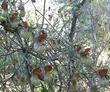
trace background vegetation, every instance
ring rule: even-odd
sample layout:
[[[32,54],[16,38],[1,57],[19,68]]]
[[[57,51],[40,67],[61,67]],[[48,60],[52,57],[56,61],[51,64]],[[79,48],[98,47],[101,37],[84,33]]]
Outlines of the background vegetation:
[[[3,92],[107,92],[107,90],[110,90],[109,86],[110,84],[109,80],[110,80],[109,74],[110,66],[109,60],[110,54],[110,21],[110,0],[1,0],[0,3],[1,7],[0,8],[0,91]]]

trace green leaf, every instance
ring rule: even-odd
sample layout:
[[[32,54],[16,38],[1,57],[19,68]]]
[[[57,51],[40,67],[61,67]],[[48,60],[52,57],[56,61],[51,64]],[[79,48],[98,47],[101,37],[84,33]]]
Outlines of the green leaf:
[[[42,90],[41,88],[41,92],[48,92],[48,89],[45,87],[44,86]]]
[[[72,81],[72,85],[75,86],[77,85],[77,83],[75,79],[73,80]]]

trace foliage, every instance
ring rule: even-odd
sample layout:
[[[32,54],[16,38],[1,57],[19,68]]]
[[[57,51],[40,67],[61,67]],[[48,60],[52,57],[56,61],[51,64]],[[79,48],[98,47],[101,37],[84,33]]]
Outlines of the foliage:
[[[100,1],[98,0],[57,0],[59,1],[51,0],[41,0],[43,3],[43,8],[36,5],[41,3],[36,0],[2,0],[0,3],[1,7],[0,14],[0,91],[5,92],[64,92],[105,92],[109,86],[109,57],[110,55],[108,51],[109,47],[110,33],[108,20],[109,18],[109,13],[108,6],[104,6],[110,4],[105,0]],[[33,7],[31,10],[27,11],[29,6],[25,6],[28,4]],[[103,53],[108,55],[103,56],[107,58],[105,62],[102,56]],[[46,4],[49,3],[49,6]]]

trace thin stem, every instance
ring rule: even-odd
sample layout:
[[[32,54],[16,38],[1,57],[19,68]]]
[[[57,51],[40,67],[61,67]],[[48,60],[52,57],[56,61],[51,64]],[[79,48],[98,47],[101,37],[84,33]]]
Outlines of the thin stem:
[[[28,53],[26,51],[24,60],[25,62],[26,68],[28,81],[30,86],[31,92],[34,92],[34,88],[32,84],[31,83],[31,79],[30,81],[31,76],[29,71],[28,60],[27,62],[28,58]]]
[[[44,18],[53,29],[54,30],[57,32],[57,31],[54,27],[48,20],[44,15],[44,17]],[[42,17],[43,15],[43,14],[37,9],[33,3],[32,3],[36,12],[38,12]]]
[[[46,0],[44,0],[43,12],[43,15],[42,18],[43,16],[42,21],[41,29],[42,29],[44,24],[45,12]]]

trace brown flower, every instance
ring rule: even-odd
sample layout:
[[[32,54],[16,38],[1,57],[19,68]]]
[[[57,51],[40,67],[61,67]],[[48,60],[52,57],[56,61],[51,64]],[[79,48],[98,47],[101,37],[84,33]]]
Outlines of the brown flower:
[[[89,56],[90,52],[89,54],[90,50],[90,48],[86,48],[86,50],[85,48],[83,52],[81,52],[81,54],[84,58],[85,57]]]
[[[43,71],[42,70],[39,66],[38,68],[34,68],[32,71],[33,74],[36,75],[41,75],[39,74]]]
[[[3,10],[7,10],[8,8],[8,2],[4,1],[4,3],[3,1],[1,7]]]
[[[45,76],[51,71],[52,71],[52,66],[51,65],[47,65],[43,67],[34,68],[32,71],[33,75],[37,77],[39,79],[43,81]]]
[[[15,20],[18,14],[17,12],[16,12],[12,14],[10,18],[10,20]]]
[[[47,36],[47,35],[48,34],[44,33],[42,34],[37,37],[37,41],[40,42],[44,42],[46,40]]]
[[[45,72],[47,73],[51,71],[52,70],[52,66],[50,65],[46,65],[44,68]]]
[[[108,69],[104,69],[106,68],[102,69],[99,69],[98,71],[100,76],[103,77],[107,75]]]
[[[28,28],[29,26],[27,22],[28,21],[23,21],[23,24],[24,28]]]

